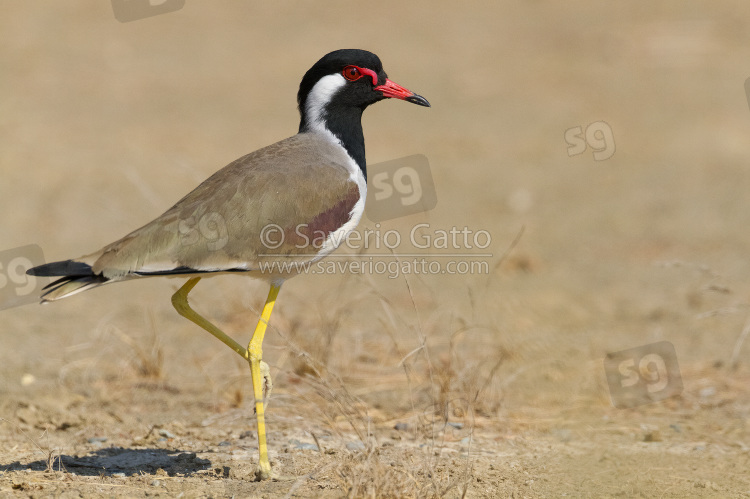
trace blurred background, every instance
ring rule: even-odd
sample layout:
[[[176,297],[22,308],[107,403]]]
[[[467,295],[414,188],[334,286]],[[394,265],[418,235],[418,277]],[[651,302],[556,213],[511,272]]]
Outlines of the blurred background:
[[[272,457],[285,474],[313,473],[336,493],[392,495],[467,497],[588,495],[745,497],[750,494],[748,365],[750,314],[750,197],[750,110],[744,82],[750,77],[747,8],[736,2],[660,2],[650,5],[585,1],[469,2],[187,2],[175,12],[119,23],[109,1],[11,2],[0,0],[0,252],[35,243],[49,262],[88,254],[155,218],[222,165],[297,132],[296,92],[303,73],[327,51],[358,47],[378,53],[390,78],[430,100],[430,110],[390,100],[367,109],[363,120],[369,164],[420,154],[428,159],[437,201],[434,210],[381,222],[380,229],[408,234],[415,224],[489,232],[491,257],[459,257],[487,262],[487,272],[470,275],[321,275],[293,278],[283,288],[263,350],[277,382],[268,415]],[[212,466],[251,470],[256,438],[238,439],[253,426],[248,367],[222,344],[176,314],[168,300],[182,279],[149,279],[102,288],[42,307],[31,303],[0,311],[0,443],[0,481],[15,480],[14,467],[43,459],[21,432],[46,437],[48,452],[68,457],[94,452],[93,437],[107,437],[104,447],[213,449]],[[675,398],[616,409],[625,384],[612,390],[605,373],[606,354],[635,348],[634,366],[656,341],[672,343],[683,388]],[[222,276],[201,283],[191,295],[193,306],[242,343],[248,340],[267,292],[266,283],[237,276]],[[191,475],[167,484],[170,493],[188,485],[205,494],[286,494],[292,485],[251,485],[239,474],[205,483]],[[327,448],[345,450],[308,459],[292,440],[313,442],[311,434],[328,436]],[[634,372],[642,392],[665,376],[665,369],[649,364]],[[355,441],[382,451],[382,469],[345,446]],[[153,427],[167,427],[173,438],[153,442]],[[389,460],[404,464],[411,478],[387,469]],[[310,496],[324,493],[307,482],[297,491]],[[141,495],[132,478],[123,479],[128,494]],[[425,457],[438,441],[439,457]],[[359,230],[376,227],[363,219]]]

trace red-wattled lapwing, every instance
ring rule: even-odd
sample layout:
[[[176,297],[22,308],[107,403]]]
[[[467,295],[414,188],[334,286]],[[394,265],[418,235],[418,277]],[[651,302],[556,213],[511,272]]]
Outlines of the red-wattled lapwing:
[[[301,269],[333,251],[357,225],[363,213],[366,195],[366,162],[361,116],[366,107],[385,98],[394,98],[429,107],[428,100],[388,80],[378,56],[367,51],[348,49],[334,51],[324,56],[307,71],[301,82],[297,98],[301,117],[298,134],[244,156],[215,173],[158,218],[97,252],[79,258],[42,265],[28,270],[30,275],[62,277],[46,287],[41,302],[54,301],[103,284],[150,276],[186,276],[191,278],[172,296],[172,304],[179,313],[218,338],[250,363],[259,438],[259,479],[269,478],[271,470],[267,452],[263,394],[264,382],[271,383],[268,368],[262,360],[262,340],[282,283]],[[201,278],[230,272],[247,274],[270,282],[270,290],[259,321],[246,349],[192,309],[187,302],[188,294]]]

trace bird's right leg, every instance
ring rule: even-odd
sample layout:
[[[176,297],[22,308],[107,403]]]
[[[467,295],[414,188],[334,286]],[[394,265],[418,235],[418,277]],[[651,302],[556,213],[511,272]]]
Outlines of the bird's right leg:
[[[179,314],[193,322],[216,337],[242,357],[249,362],[250,356],[247,349],[243,347],[233,339],[192,309],[188,303],[187,297],[189,293],[199,281],[201,277],[193,277],[186,282],[172,297],[172,304]]]

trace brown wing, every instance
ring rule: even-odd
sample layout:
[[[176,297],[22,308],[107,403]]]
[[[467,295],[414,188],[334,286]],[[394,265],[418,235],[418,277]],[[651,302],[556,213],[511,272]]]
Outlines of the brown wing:
[[[309,260],[317,255],[324,240],[351,219],[352,210],[360,198],[360,189],[345,166],[349,160],[344,151],[316,134],[306,133],[297,135],[242,157],[217,172],[155,220],[95,253],[78,260],[91,265],[94,272],[110,279],[122,278],[132,274],[146,275],[243,270],[257,270],[261,262],[277,259],[279,255]]]

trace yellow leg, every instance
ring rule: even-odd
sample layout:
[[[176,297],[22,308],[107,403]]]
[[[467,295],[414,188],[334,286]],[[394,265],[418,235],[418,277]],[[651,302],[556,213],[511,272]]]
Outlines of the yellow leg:
[[[180,315],[190,320],[219,339],[242,357],[249,361],[249,355],[247,350],[238,343],[196,312],[189,306],[187,298],[189,292],[193,289],[200,279],[200,277],[195,277],[190,279],[173,295],[171,300],[174,307]]]
[[[259,446],[259,468],[257,475],[258,480],[268,479],[271,475],[271,471],[266,442],[266,431],[264,417],[263,385],[265,380],[270,380],[270,375],[264,376],[261,371],[262,353],[262,344],[267,326],[277,297],[280,289],[280,285],[272,284],[259,321],[248,347],[249,359],[251,371],[256,412]]]
[[[272,386],[268,367],[262,360],[262,343],[271,313],[280,289],[280,285],[272,285],[260,319],[247,349],[242,346],[192,309],[189,305],[187,298],[189,293],[199,281],[200,277],[195,277],[188,280],[172,297],[172,304],[178,313],[212,334],[250,363],[258,431],[259,449],[259,469],[256,476],[260,480],[270,478],[271,474],[270,462],[268,458],[264,412],[263,388],[265,383],[269,392]]]

